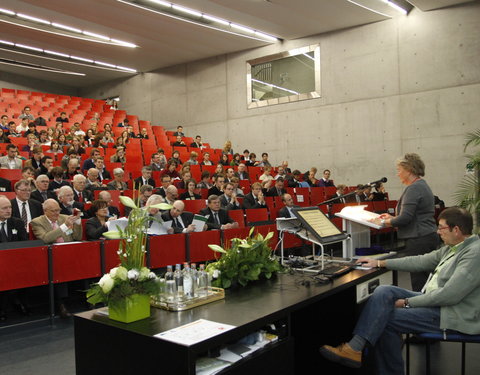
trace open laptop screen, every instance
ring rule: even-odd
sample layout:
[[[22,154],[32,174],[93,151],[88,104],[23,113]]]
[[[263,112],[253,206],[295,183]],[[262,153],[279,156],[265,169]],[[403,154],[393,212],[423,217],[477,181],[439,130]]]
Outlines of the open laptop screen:
[[[292,209],[292,210],[305,228],[311,233],[315,235],[318,241],[322,243],[326,243],[338,241],[345,239],[347,236],[338,229],[318,207],[298,207]]]

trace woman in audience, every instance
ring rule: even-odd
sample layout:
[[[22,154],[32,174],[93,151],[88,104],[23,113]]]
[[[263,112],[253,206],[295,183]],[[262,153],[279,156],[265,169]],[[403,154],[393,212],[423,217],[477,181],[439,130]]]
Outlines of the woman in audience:
[[[47,152],[55,154],[63,154],[63,150],[60,145],[58,141],[54,140],[53,140],[50,145],[50,148]]]
[[[105,123],[104,128],[104,132],[109,131],[112,135],[113,129],[112,131],[112,127],[110,123]]]
[[[434,218],[435,208],[435,203],[434,196],[426,181],[422,178],[425,174],[425,165],[418,154],[412,153],[408,153],[396,161],[397,176],[406,187],[398,202],[394,216],[387,213],[383,214],[378,218],[372,221],[385,227],[397,227],[397,238],[405,240],[405,250],[402,252],[404,256],[421,255],[436,249],[439,244],[439,237],[437,233],[437,226]],[[412,290],[420,292],[428,277],[428,273],[421,272],[411,273]]]
[[[48,127],[47,130],[47,137],[50,142],[58,138],[57,132],[56,132],[54,127]]]
[[[148,132],[147,134],[147,130],[146,128],[142,128],[140,133],[137,136],[137,138],[145,139],[149,139]]]
[[[60,133],[58,137],[58,142],[60,146],[61,147],[70,146],[66,138],[66,135],[64,133]]]
[[[79,156],[80,155],[85,154],[85,150],[82,145],[83,144],[82,139],[78,136],[74,136],[72,139],[72,146],[73,148]]]
[[[56,122],[55,127],[55,131],[58,135],[62,134],[66,134],[67,132],[65,130],[62,122]]]
[[[210,189],[213,185],[210,180],[210,172],[205,170],[206,171],[202,171],[201,177],[201,181],[198,183],[197,188],[204,189]]]
[[[112,135],[112,132],[108,130],[106,130],[103,132],[103,136],[100,143],[105,147],[108,147],[109,144],[115,144],[115,141]]]
[[[159,162],[161,170],[165,169],[165,168],[167,164],[167,158],[166,158],[164,150],[161,148],[160,147],[157,151],[157,152],[159,155]]]
[[[170,176],[172,180],[176,178],[178,179],[180,178],[179,174],[176,170],[178,165],[174,160],[170,159],[167,164],[166,168],[163,170],[162,170],[160,174],[160,178],[166,175]]]
[[[124,172],[122,168],[115,168],[113,171],[113,175],[114,179],[108,183],[107,184],[107,188],[110,190],[119,190],[121,191],[128,190],[128,186],[126,182],[124,180]]]
[[[186,184],[187,186],[187,191],[181,194],[179,197],[180,200],[195,200],[202,199],[200,195],[195,193],[196,185],[196,183],[194,179],[189,179]]]
[[[220,163],[222,166],[230,166],[230,164],[229,159],[227,154],[222,154],[221,158]]]
[[[110,162],[115,163],[122,163],[122,164],[126,163],[125,149],[123,146],[119,146],[118,148],[117,146],[116,153],[110,157]]]
[[[249,156],[249,160],[244,163],[248,166],[258,166],[259,162],[259,161],[256,160],[256,154],[252,152]]]
[[[124,130],[121,134],[122,139],[123,137],[124,144],[128,144],[130,142],[129,140],[130,136],[128,130]]]
[[[316,177],[317,169],[316,167],[312,167],[309,171],[305,173],[304,177],[304,181],[307,182],[309,186],[314,187],[318,185],[318,180]]]
[[[241,155],[237,153],[235,153],[231,162],[230,161],[230,166],[238,166],[241,162],[242,164]]]
[[[203,159],[201,163],[199,164],[202,165],[213,165],[213,163],[210,159],[210,153],[206,152],[203,155]]]
[[[182,165],[183,163],[180,158],[180,154],[179,151],[175,150],[174,150],[172,154],[172,157],[168,160],[171,161],[173,160],[177,165]]]
[[[187,189],[188,181],[190,181],[192,179],[191,174],[192,173],[188,170],[181,172],[181,180],[176,183],[175,186],[179,189]]]
[[[124,138],[120,136],[121,137],[117,137],[115,141],[114,148],[124,147],[122,148],[126,149],[126,145],[124,141]]]
[[[101,238],[103,233],[109,230],[108,229],[106,223],[107,223],[109,214],[108,209],[108,202],[101,200],[95,200],[92,204],[90,211],[92,215],[92,217],[86,221],[86,234],[87,240],[97,240]]]
[[[41,130],[39,134],[39,139],[38,141],[39,145],[43,145],[48,146],[52,143],[51,142],[48,138],[48,134],[46,130]]]
[[[11,143],[10,139],[8,137],[5,133],[4,129],[0,128],[0,143]]]
[[[214,176],[216,177],[218,175],[224,176],[224,169],[222,165],[223,164],[217,164],[217,165],[214,172]]]
[[[88,129],[84,137],[85,142],[87,145],[87,147],[93,147],[93,142],[95,138],[95,135],[93,129],[89,128],[91,129]]]
[[[262,183],[262,187],[266,189],[268,189],[272,186],[274,179],[272,175],[271,176],[272,168],[270,167],[266,167],[264,168],[264,172],[263,174],[259,176],[259,179]]]
[[[199,164],[198,159],[198,153],[194,151],[193,150],[190,154],[190,158],[189,160],[185,162],[185,164],[192,165],[197,165]]]
[[[225,143],[225,144],[222,151],[223,154],[229,154],[233,155],[233,151],[231,141],[227,140]]]

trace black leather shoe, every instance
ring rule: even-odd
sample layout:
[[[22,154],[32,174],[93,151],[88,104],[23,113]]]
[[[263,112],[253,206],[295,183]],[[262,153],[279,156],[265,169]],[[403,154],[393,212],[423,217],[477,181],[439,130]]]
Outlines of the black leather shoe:
[[[59,307],[59,316],[63,319],[70,318],[72,315],[67,309],[64,304],[60,304]]]

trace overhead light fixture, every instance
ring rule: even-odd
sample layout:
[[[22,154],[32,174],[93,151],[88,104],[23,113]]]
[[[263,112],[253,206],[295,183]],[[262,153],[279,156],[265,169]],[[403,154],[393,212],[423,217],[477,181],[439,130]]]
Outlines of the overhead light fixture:
[[[283,87],[279,86],[269,83],[255,79],[251,78],[252,82],[255,82],[264,85],[274,88],[284,91],[288,92],[295,95],[299,95],[300,93],[293,90],[287,89]]]
[[[0,8],[0,21],[14,24],[21,27],[25,27],[67,37],[72,37],[95,42],[107,43],[123,47],[134,48],[138,47],[135,44],[106,36],[86,30],[82,30],[78,28],[47,20],[23,13],[16,13],[13,11],[8,9]],[[15,19],[17,19],[22,22],[15,22]],[[70,33],[64,33],[64,31],[68,31]],[[61,32],[55,30],[61,30]]]
[[[39,70],[52,73],[64,74],[71,75],[82,76],[86,76],[86,74],[56,68],[43,65],[34,64],[27,62],[20,61],[0,58],[0,64],[8,65],[26,69]]]
[[[404,0],[348,0],[348,2],[372,12],[382,15],[382,16],[391,18],[394,17],[400,13],[403,15],[407,15],[413,8],[413,7],[408,1]]]
[[[169,2],[161,0],[116,0],[119,2],[145,10],[182,21],[205,27],[219,31],[247,38],[258,40],[265,42],[277,42],[280,40],[273,36],[246,26],[235,23],[203,13],[197,10],[189,8]]]
[[[0,44],[3,44],[10,47],[3,49],[16,52],[13,48],[27,49],[31,51],[38,52],[33,56],[52,59],[52,57],[48,57],[44,55],[49,55],[58,57],[63,59],[55,59],[63,62],[80,64],[70,60],[80,61],[86,65],[99,68],[103,67],[118,71],[134,73],[138,73],[135,69],[99,61],[77,56],[71,55],[64,53],[56,51],[51,50],[47,50],[33,46],[22,44],[4,40],[0,40]]]
[[[408,11],[393,1],[389,0],[380,0],[385,3],[392,8],[401,13],[405,15],[407,15]]]

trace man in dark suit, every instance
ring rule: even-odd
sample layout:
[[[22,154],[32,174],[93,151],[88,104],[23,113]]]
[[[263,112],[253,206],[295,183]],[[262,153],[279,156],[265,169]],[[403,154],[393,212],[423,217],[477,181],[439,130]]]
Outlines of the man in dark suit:
[[[342,196],[346,193],[346,185],[342,184],[338,184],[340,185],[337,185],[337,189],[336,193],[328,197],[327,196],[327,200],[336,199],[331,203],[347,203],[347,198],[349,199],[349,197],[341,197]]]
[[[194,216],[193,213],[188,212],[184,211],[185,205],[182,201],[178,200],[173,203],[173,204],[171,209],[167,211],[162,214],[162,219],[165,221],[172,221],[171,228],[167,229],[169,234],[178,233],[189,233],[195,231],[195,226],[196,225],[192,224]]]
[[[333,180],[330,179],[330,174],[331,174],[330,170],[327,169],[323,171],[323,176],[318,182],[318,186],[323,187],[335,186]]]
[[[155,194],[161,195],[164,199],[166,197],[166,193],[167,189],[171,184],[171,177],[167,175],[163,175],[161,179],[161,184],[162,186],[158,188],[155,192]]]
[[[104,160],[104,158],[100,156],[96,159],[95,163],[95,167],[98,171],[99,172],[98,176],[98,180],[102,183],[104,179],[108,180],[112,179],[110,172],[105,169]]]
[[[219,197],[221,205],[221,207],[227,210],[241,209],[241,206],[234,192],[235,187],[233,183],[229,182],[225,184],[224,190],[224,194]]]
[[[173,144],[173,146],[178,147],[185,147],[187,146],[183,140],[182,141],[182,136],[178,135],[176,136],[176,140]]]
[[[28,224],[34,219],[42,215],[43,215],[43,211],[42,204],[35,200],[30,198],[31,194],[31,189],[30,182],[26,180],[20,180],[15,183],[15,188],[16,198],[11,200],[12,208],[12,216],[22,219],[25,228],[28,232]]]
[[[149,185],[153,187],[156,185],[154,180],[152,177],[152,168],[149,166],[144,166],[142,169],[142,176],[139,177],[134,180],[134,189],[137,190],[142,186],[145,185]]]
[[[28,240],[28,236],[22,220],[12,216],[12,205],[10,201],[7,197],[0,195],[0,242],[5,242],[24,241]],[[0,293],[0,321],[5,321],[7,317],[6,313],[9,297],[13,300],[16,307],[23,315],[28,315],[29,311],[25,301],[22,301],[22,293],[17,293],[17,291],[10,292],[4,292]]]
[[[179,126],[181,125],[177,126],[177,131],[172,135],[176,136],[180,136],[183,137],[186,135],[183,132],[183,126]]]
[[[201,140],[201,136],[199,135],[198,134],[195,138],[195,142],[192,142],[190,145],[190,147],[198,148],[202,148],[203,146],[203,144]]]
[[[207,230],[218,229],[224,229],[237,228],[239,224],[229,217],[227,210],[221,208],[219,196],[215,195],[210,195],[208,198],[208,207],[201,210],[200,215],[207,217]]]
[[[74,196],[74,200],[81,203],[85,203],[92,202],[93,200],[93,193],[90,191],[86,189],[86,178],[84,175],[78,174],[79,175],[75,175],[72,181],[73,185]]]
[[[11,182],[8,180],[1,177],[0,178],[0,192],[10,192],[12,191],[11,186]]]
[[[223,194],[223,190],[224,186],[225,178],[224,176],[217,176],[215,180],[215,185],[208,190],[208,196],[212,195],[216,195],[219,196]]]
[[[236,173],[234,174],[241,180],[248,180],[251,178],[246,170],[246,166],[243,162],[238,165],[238,169]]]
[[[298,187],[300,186],[300,182],[301,172],[298,170],[294,170],[291,175],[287,175],[287,181],[288,187]]]
[[[297,208],[301,206],[294,205],[293,197],[289,194],[286,193],[282,195],[282,202],[284,203],[284,207],[281,208],[278,212],[278,217],[289,218],[296,217],[296,216],[292,210],[292,208]]]
[[[95,162],[98,157],[100,157],[100,152],[97,148],[93,148],[90,154],[90,158],[85,160],[82,166],[82,171],[83,173],[86,169],[87,171],[91,168],[95,168]]]
[[[108,206],[109,217],[114,217],[114,216],[118,218],[120,217],[120,212],[118,208],[112,205],[113,203],[110,192],[108,191],[101,191],[98,196],[98,199],[107,202]]]
[[[281,196],[286,193],[286,189],[284,187],[284,179],[281,177],[279,177],[275,182],[275,186],[271,188],[267,191],[266,196],[270,196],[272,197],[277,196]]]
[[[251,187],[251,192],[244,196],[243,206],[245,209],[258,208],[267,208],[266,203],[263,194],[262,190],[262,186],[259,182],[255,182]]]
[[[51,180],[47,189],[54,192],[63,186],[70,186],[69,182],[65,179],[64,178],[64,172],[63,168],[59,166],[56,166],[52,168],[50,173],[53,179]]]
[[[83,218],[87,218],[88,217],[87,213],[82,212],[84,209],[84,204],[74,201],[74,194],[72,188],[69,186],[62,186],[58,191],[58,200],[60,208],[61,209],[60,214],[65,215],[78,215],[77,211],[81,211],[79,215]]]
[[[42,174],[37,177],[35,181],[37,188],[37,190],[36,190],[31,193],[31,199],[33,199],[39,202],[39,203],[43,203],[46,199],[57,199],[57,198],[56,194],[52,191],[48,190],[50,181],[47,175],[43,174]]]

